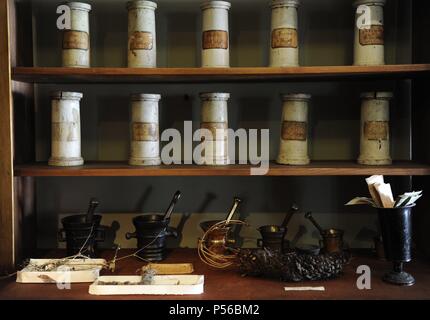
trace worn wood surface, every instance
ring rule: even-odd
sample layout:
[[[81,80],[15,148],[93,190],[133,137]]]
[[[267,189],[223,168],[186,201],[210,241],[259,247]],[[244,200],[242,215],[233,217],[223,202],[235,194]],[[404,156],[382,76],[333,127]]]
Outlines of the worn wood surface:
[[[12,81],[13,113],[13,127],[14,163],[27,163],[35,161],[35,120],[34,97],[34,84],[16,81]],[[14,242],[16,263],[19,263],[23,256],[27,256],[36,250],[36,241],[35,243],[37,225],[35,211],[35,180],[31,177],[14,177]],[[26,66],[33,66],[32,15],[32,4],[27,2],[17,2],[11,1],[9,21],[10,29],[11,59],[11,63],[13,67],[17,65]]]
[[[252,165],[205,166],[193,165],[130,166],[125,162],[87,162],[85,165],[73,167],[55,167],[49,166],[45,163],[39,163],[19,165],[15,166],[15,175],[18,176],[250,176]],[[275,163],[271,163],[267,175],[272,176],[328,176],[367,175],[379,174],[391,176],[430,175],[430,164],[425,164],[405,161],[401,162],[396,162],[392,165],[384,166],[370,166],[360,165],[353,161],[315,161],[308,165],[298,166],[279,165]]]
[[[424,76],[430,76],[430,64],[419,64],[413,65],[408,64],[404,65],[358,66],[320,66],[277,68],[259,67],[217,68],[77,68],[43,67],[28,68],[24,67],[17,67],[13,69],[13,80],[38,83],[139,83],[143,82],[148,83],[191,82],[202,81],[206,82],[225,81],[282,81],[309,80],[316,79],[320,80],[331,79],[391,78],[404,78]]]
[[[35,180],[33,177],[14,177],[14,201],[15,237],[14,242],[16,250],[16,263],[21,263],[24,256],[25,257],[31,255],[36,251],[37,247],[37,227],[36,211]]]
[[[13,267],[15,260],[15,252],[14,235],[15,231],[14,218],[13,170],[13,129],[11,74],[10,49],[9,26],[9,5],[13,1],[5,0],[0,0],[0,97],[0,269],[7,269]]]
[[[188,296],[144,296],[140,295],[122,296],[93,296],[88,293],[89,284],[72,284],[71,290],[58,290],[55,284],[17,284],[14,277],[0,282],[0,299],[104,299],[122,299],[126,300],[143,299],[168,299],[172,300],[191,299],[200,299],[204,300],[215,299],[223,300],[256,299],[276,300],[313,299],[430,299],[430,264],[416,259],[405,266],[405,270],[413,275],[416,279],[416,285],[409,287],[400,287],[384,283],[381,279],[382,275],[391,268],[391,263],[378,260],[370,253],[355,253],[349,265],[344,268],[344,274],[337,279],[326,281],[291,283],[280,282],[275,280],[246,277],[242,277],[238,271],[234,269],[219,270],[209,267],[200,261],[196,249],[174,249],[164,263],[177,263],[190,262],[194,264],[194,274],[200,274],[205,276],[204,294]],[[116,275],[135,275],[137,270],[144,266],[143,262],[135,258],[130,258],[117,263]],[[357,277],[356,271],[358,265],[368,265],[371,270],[371,290],[359,290],[356,285]],[[302,292],[284,292],[284,286],[324,286],[327,291],[319,292],[312,291]],[[111,259],[114,252],[110,251],[102,254],[104,258]],[[62,257],[66,253],[57,251],[55,257]],[[132,252],[125,249],[119,256]],[[107,275],[111,274],[108,270],[101,273]],[[54,257],[52,253],[49,257]]]

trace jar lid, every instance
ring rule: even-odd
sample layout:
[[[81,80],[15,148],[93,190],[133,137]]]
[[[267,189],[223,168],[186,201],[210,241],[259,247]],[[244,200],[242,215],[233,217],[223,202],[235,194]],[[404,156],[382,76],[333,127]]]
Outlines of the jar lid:
[[[357,7],[361,5],[378,6],[383,6],[386,4],[386,0],[356,0],[353,4],[354,7]]]
[[[131,100],[134,101],[158,101],[161,99],[161,95],[159,94],[153,94],[140,93],[136,94],[132,94],[131,96]]]
[[[226,9],[226,10],[230,9],[231,5],[231,3],[226,1],[206,1],[201,4],[201,10],[209,9],[211,8],[215,8]]]
[[[360,97],[366,99],[390,99],[393,97],[393,93],[391,92],[365,92],[361,94]]]
[[[309,94],[299,93],[295,93],[293,94],[281,94],[282,100],[299,100],[297,101],[303,100],[307,100],[311,99],[311,95]]]
[[[60,91],[56,91],[51,93],[51,98],[54,99],[61,100],[61,99],[80,100],[83,96],[83,94],[79,92],[72,92]]]
[[[203,100],[228,100],[230,97],[230,93],[222,93],[217,92],[213,93],[200,93],[200,98]]]
[[[86,3],[78,2],[67,2],[66,5],[72,10],[80,10],[87,11],[87,12],[91,11],[91,5]]]
[[[137,0],[133,0],[135,1],[130,1],[126,3],[126,6],[128,10],[130,10],[139,8],[154,9],[154,11],[157,7],[157,3],[151,1]]]
[[[288,7],[294,7],[296,8],[300,6],[300,0],[272,0],[271,6],[273,10],[273,8]]]

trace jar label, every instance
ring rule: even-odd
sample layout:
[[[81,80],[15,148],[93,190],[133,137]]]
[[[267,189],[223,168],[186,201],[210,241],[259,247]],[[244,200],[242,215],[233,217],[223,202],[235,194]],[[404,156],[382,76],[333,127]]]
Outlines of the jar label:
[[[364,135],[367,140],[387,140],[388,138],[389,129],[388,122],[386,121],[369,121],[364,123]]]
[[[153,36],[151,32],[139,31],[135,31],[130,35],[129,40],[129,46],[130,50],[152,50],[153,46]]]
[[[73,49],[88,50],[89,48],[89,36],[87,32],[81,31],[69,30],[67,30],[63,32],[63,49]]]
[[[297,30],[292,28],[277,28],[279,29],[274,29],[272,32],[271,47],[274,48],[297,48],[298,46],[298,41]]]
[[[228,49],[229,42],[228,39],[228,32],[223,30],[209,30],[203,32],[202,41],[203,50],[204,49]]]
[[[228,136],[228,132],[227,130],[228,128],[227,123],[223,122],[202,122],[201,124],[201,128],[204,129],[210,130],[213,138],[215,140],[226,140]]]
[[[52,140],[55,141],[64,141],[62,142],[78,141],[79,139],[79,131],[80,133],[79,123],[75,122],[54,122],[51,124],[52,132]]]
[[[364,46],[371,45],[384,45],[384,27],[381,25],[373,25],[368,29],[360,29],[359,32],[359,39],[360,45]]]
[[[307,123],[305,122],[293,121],[284,121],[282,125],[282,131],[281,135],[283,140],[291,140],[306,141],[307,139]]]
[[[159,135],[158,124],[154,123],[134,122],[132,125],[132,135],[133,141],[158,141],[159,139]]]

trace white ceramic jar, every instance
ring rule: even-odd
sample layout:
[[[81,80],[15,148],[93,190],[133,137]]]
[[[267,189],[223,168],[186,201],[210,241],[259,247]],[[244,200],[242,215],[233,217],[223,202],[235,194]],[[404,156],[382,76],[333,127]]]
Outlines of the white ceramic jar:
[[[64,92],[60,91],[52,93],[51,102],[51,155],[48,164],[54,166],[75,166],[82,165],[84,161],[81,155],[81,138],[80,115],[80,101],[84,94],[77,92]]]
[[[90,44],[89,21],[89,13],[91,10],[91,5],[79,2],[70,2],[66,4],[70,7],[71,29],[63,31],[62,54],[62,63],[63,67],[90,67]]]
[[[228,2],[224,1],[206,1],[201,6],[203,18],[202,31],[202,67],[229,67],[229,34],[228,11],[232,5]]]
[[[161,163],[159,149],[159,108],[158,104],[161,97],[159,94],[135,94],[131,96],[131,145],[129,165],[160,165]]]
[[[292,165],[304,165],[309,164],[310,160],[308,154],[308,102],[312,96],[308,94],[287,94],[282,96],[283,104],[281,134],[280,141],[280,147],[276,163]]]
[[[270,67],[278,67],[299,66],[299,53],[298,30],[298,8],[300,4],[300,0],[273,0],[271,5],[272,9],[271,28],[270,62]]]
[[[127,3],[128,15],[128,67],[156,67],[156,36],[155,13],[157,6],[156,2],[136,0],[137,1],[131,1]]]
[[[354,65],[385,65],[384,38],[384,6],[387,0],[359,0],[354,3],[354,7],[356,11],[354,49]]]
[[[394,95],[390,92],[366,92],[361,95],[362,100],[361,111],[360,145],[360,155],[358,159],[358,164],[371,165],[388,165],[392,163],[390,152],[389,114],[389,104],[390,100]]]
[[[228,147],[228,113],[227,102],[230,97],[230,93],[201,93],[200,96],[202,103],[201,126],[202,129],[210,130],[212,139],[206,139],[206,147],[202,157],[205,165],[225,165],[229,164]]]

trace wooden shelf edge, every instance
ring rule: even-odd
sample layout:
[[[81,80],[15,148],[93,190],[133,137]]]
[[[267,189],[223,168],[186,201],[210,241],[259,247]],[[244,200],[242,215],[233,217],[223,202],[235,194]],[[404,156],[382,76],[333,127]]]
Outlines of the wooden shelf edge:
[[[430,64],[404,64],[400,65],[362,66],[316,66],[275,68],[267,67],[244,67],[222,68],[126,68],[101,67],[81,68],[46,67],[13,67],[12,80],[35,83],[119,83],[142,82],[157,82],[218,81],[248,81],[269,80],[278,81],[285,80],[345,78],[364,77],[406,77],[430,74]]]
[[[14,172],[14,176],[28,176],[41,177],[56,176],[60,177],[85,176],[195,176],[245,176],[262,175],[260,174],[252,174],[250,169],[258,167],[247,165],[209,166],[188,165],[150,166],[144,167],[130,166],[123,162],[90,162],[82,166],[74,167],[55,167],[49,166],[45,163],[38,163],[22,165],[15,165]],[[272,163],[271,162],[266,176],[361,176],[377,174],[392,176],[425,176],[430,175],[430,165],[417,163],[408,161],[396,162],[390,166],[367,166],[359,165],[354,162],[340,161],[315,161],[309,165],[301,166],[289,166]]]
[[[415,285],[410,287],[393,286],[382,281],[383,274],[390,270],[390,264],[385,261],[378,260],[370,250],[352,250],[353,258],[344,268],[343,272],[338,278],[326,281],[303,282],[294,284],[271,279],[252,277],[243,277],[239,271],[234,268],[218,269],[209,267],[200,261],[196,249],[175,248],[169,252],[165,263],[192,263],[194,267],[194,274],[205,276],[204,293],[200,295],[117,295],[105,296],[89,295],[88,290],[90,283],[74,283],[69,290],[58,290],[57,286],[44,284],[27,284],[17,283],[13,277],[0,281],[0,299],[56,299],[101,300],[158,300],[162,299],[175,300],[251,300],[255,299],[274,300],[301,300],[330,299],[336,300],[343,299],[367,299],[371,300],[390,299],[428,299],[430,282],[429,264],[421,259],[414,257],[412,262],[407,264],[406,271],[411,273],[417,280]],[[114,274],[107,270],[102,271],[102,275],[133,275],[145,264],[140,260],[133,257],[118,262]],[[367,265],[372,267],[371,278],[372,290],[358,290],[356,286],[357,276],[357,268],[361,265]],[[303,286],[324,286],[326,290],[321,292],[309,291],[286,293],[283,287],[292,285]],[[65,250],[55,250],[44,256],[51,258],[55,257],[60,258],[66,255]],[[99,255],[108,260],[113,258],[114,250],[104,250]],[[134,249],[122,249],[120,256],[131,254]]]

